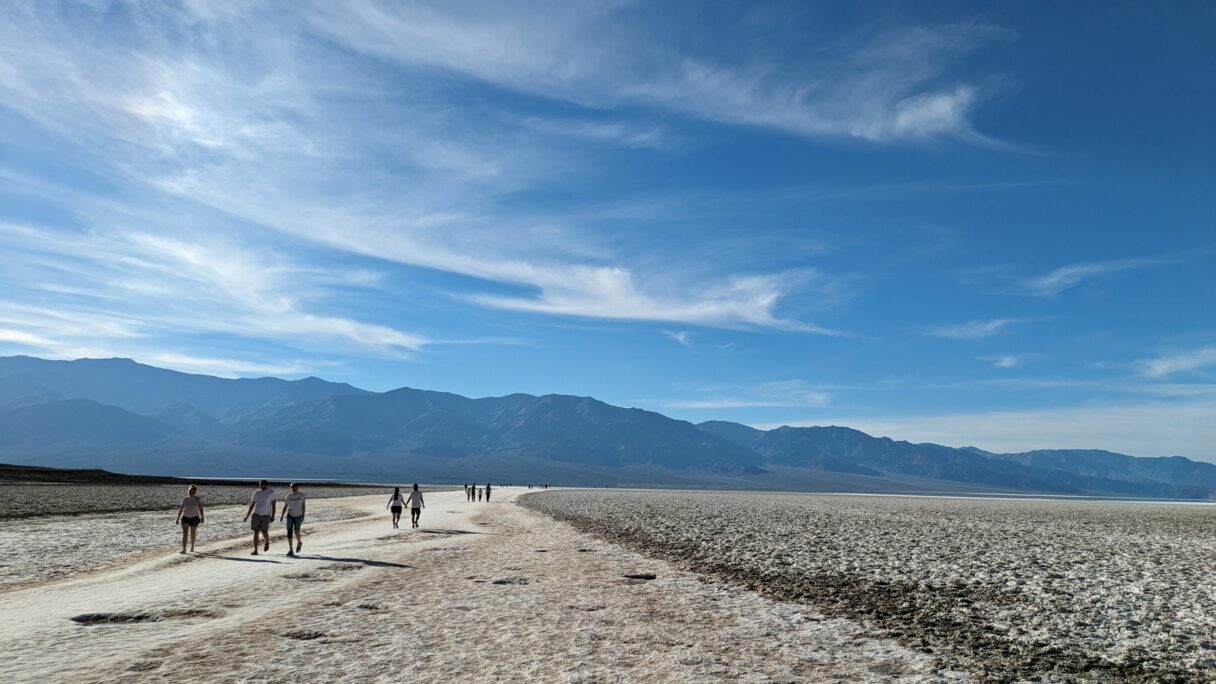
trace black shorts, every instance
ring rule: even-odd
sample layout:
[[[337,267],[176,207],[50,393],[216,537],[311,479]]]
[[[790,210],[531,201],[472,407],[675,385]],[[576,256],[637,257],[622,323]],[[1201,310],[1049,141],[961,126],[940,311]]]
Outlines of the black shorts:
[[[184,526],[193,528],[198,526],[201,521],[201,517],[195,516],[197,517],[182,517],[181,520],[182,525]]]
[[[390,510],[391,510],[392,513],[396,514],[400,514],[402,511],[402,507],[400,506],[392,506]]]
[[[410,509],[413,516],[416,516],[420,515],[421,508],[419,507],[414,507]]]

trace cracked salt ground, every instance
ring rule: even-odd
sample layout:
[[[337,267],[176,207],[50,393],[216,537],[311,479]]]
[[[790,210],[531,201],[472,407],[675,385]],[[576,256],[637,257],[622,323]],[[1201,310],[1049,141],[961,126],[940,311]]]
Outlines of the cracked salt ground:
[[[271,557],[275,564],[242,563],[215,559],[177,565],[151,565],[131,571],[1,595],[0,649],[12,657],[0,662],[0,680],[41,678],[62,681],[381,681],[408,672],[410,681],[739,681],[935,681],[968,679],[966,675],[938,670],[932,659],[845,619],[827,619],[802,607],[768,600],[752,592],[714,582],[594,539],[552,519],[497,499],[492,505],[463,504],[461,492],[431,496],[434,528],[469,531],[461,535],[428,535],[401,529],[401,536],[421,539],[408,545],[384,540],[386,520],[343,523],[314,531],[311,547],[324,556],[370,560],[357,571],[324,570],[326,562]],[[72,624],[67,618],[89,612],[140,613],[222,606],[223,617],[138,623],[98,631]],[[324,584],[275,579],[303,572],[327,572],[337,578]],[[623,580],[624,574],[655,573],[655,580]],[[429,548],[454,548],[463,553],[423,553]],[[37,612],[38,605],[56,605],[49,615]],[[378,498],[367,501],[368,510],[384,506]],[[527,580],[510,584],[492,584],[495,579]]]
[[[587,531],[778,598],[803,603],[833,615],[859,620],[938,658],[939,665],[968,670],[989,680],[1044,679],[1055,681],[1213,681],[1216,670],[1216,536],[1216,507],[1150,503],[808,495],[705,492],[611,492],[599,491],[553,491],[525,498],[524,503],[566,520]]]

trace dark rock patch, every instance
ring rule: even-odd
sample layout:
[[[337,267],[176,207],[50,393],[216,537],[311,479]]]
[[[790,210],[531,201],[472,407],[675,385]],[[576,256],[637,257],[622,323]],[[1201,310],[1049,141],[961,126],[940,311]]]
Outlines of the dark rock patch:
[[[73,622],[86,626],[129,624],[152,622],[160,621],[160,617],[155,615],[143,613],[88,613],[69,618]]]
[[[306,641],[319,639],[326,636],[324,632],[308,630],[293,630],[282,634],[283,637],[296,640]]]

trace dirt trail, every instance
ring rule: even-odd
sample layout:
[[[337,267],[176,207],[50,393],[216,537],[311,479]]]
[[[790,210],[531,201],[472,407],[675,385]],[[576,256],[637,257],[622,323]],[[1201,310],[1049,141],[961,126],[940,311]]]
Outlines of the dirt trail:
[[[503,489],[491,504],[466,503],[462,492],[430,493],[421,530],[391,529],[381,496],[343,500],[342,504],[379,516],[309,526],[302,557],[285,558],[286,544],[277,539],[269,555],[249,556],[247,544],[224,543],[201,548],[198,555],[145,559],[117,569],[0,594],[0,681],[452,681],[710,681],[719,679],[813,681],[824,679],[930,681],[963,677],[934,671],[932,658],[870,633],[860,626],[713,582],[600,541],[511,502],[520,492]]]

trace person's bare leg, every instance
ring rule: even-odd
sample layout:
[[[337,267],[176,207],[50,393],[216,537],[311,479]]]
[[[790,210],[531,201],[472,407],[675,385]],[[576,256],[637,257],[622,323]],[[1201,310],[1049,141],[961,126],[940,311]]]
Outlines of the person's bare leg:
[[[194,553],[196,539],[197,527],[193,525],[190,529],[190,551]]]
[[[181,552],[185,554],[186,550],[188,531],[190,528],[186,525],[182,525],[182,545]]]
[[[251,555],[258,555],[259,538],[257,530],[253,530],[253,551]]]
[[[270,543],[270,538],[268,530],[264,530],[262,533],[264,540],[264,546],[263,550],[268,552]]]
[[[302,525],[295,529],[296,545],[295,552],[299,553],[302,548]],[[289,549],[290,547],[290,541],[289,543]]]

